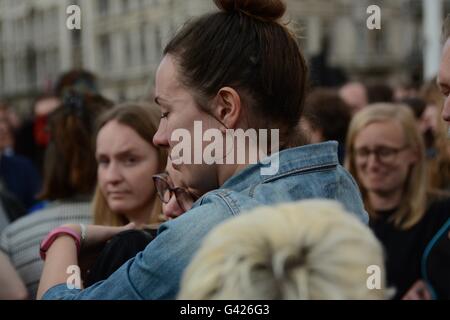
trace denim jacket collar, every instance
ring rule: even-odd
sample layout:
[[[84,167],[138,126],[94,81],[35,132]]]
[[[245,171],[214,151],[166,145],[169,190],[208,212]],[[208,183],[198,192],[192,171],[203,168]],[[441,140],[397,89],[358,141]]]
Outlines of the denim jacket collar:
[[[338,144],[335,140],[322,143],[314,144],[283,150],[271,157],[279,156],[279,170],[275,175],[269,176],[265,176],[261,175],[260,171],[265,165],[261,163],[248,166],[230,178],[222,185],[220,189],[230,189],[239,192],[257,184],[275,180],[286,175],[298,172],[335,166],[339,164],[337,153]]]

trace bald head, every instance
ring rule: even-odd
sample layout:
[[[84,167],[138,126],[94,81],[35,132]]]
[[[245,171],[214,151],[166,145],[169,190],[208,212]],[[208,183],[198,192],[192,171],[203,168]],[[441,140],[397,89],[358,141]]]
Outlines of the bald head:
[[[354,114],[358,112],[368,104],[368,100],[366,87],[361,83],[357,82],[353,82],[345,85],[339,90],[339,94],[342,99],[349,105],[351,109],[351,113]]]

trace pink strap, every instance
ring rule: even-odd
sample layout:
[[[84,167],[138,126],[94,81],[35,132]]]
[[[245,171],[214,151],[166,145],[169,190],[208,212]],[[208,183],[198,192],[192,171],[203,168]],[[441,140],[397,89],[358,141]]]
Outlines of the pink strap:
[[[56,238],[62,234],[65,234],[71,236],[75,241],[75,242],[77,249],[77,253],[79,253],[80,249],[80,235],[76,232],[70,228],[66,227],[58,227],[49,232],[49,233],[43,240],[41,243],[40,250],[40,255],[43,261],[44,260],[45,260],[47,250],[48,250],[55,240]]]

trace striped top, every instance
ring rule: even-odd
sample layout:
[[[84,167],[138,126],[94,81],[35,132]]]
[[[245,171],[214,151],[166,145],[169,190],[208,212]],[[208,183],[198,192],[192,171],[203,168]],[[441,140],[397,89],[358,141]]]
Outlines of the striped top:
[[[36,212],[31,215],[20,218],[9,225],[3,230],[0,236],[0,249],[8,255],[12,263],[18,272],[29,292],[29,297],[35,299],[43,267],[43,262],[39,255],[40,242],[46,235],[51,230],[63,224],[72,223],[84,223],[88,224],[92,223],[92,217],[89,202],[69,202],[55,201],[44,209]]]

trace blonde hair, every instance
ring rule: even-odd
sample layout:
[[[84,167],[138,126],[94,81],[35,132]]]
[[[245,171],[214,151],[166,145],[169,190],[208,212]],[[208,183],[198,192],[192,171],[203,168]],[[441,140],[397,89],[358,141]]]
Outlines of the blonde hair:
[[[347,137],[346,153],[347,155],[345,163],[346,167],[356,180],[360,188],[366,209],[372,219],[377,217],[368,199],[367,191],[362,184],[358,176],[354,159],[354,144],[356,137],[362,129],[373,123],[382,122],[390,122],[395,121],[401,125],[406,145],[415,151],[418,159],[416,163],[412,165],[405,186],[399,208],[390,218],[394,225],[402,229],[407,229],[413,226],[422,218],[426,208],[427,177],[424,142],[422,137],[418,130],[412,111],[407,106],[385,103],[381,103],[368,106],[358,113],[351,121]]]
[[[295,203],[284,204],[273,207],[261,207],[224,223],[212,230],[203,241],[201,247],[184,273],[178,298],[183,299],[329,299],[386,299],[383,253],[381,245],[369,229],[349,213],[337,202],[328,200],[305,200]],[[369,276],[367,272],[369,266],[379,266],[381,289],[370,290],[367,285]]]
[[[125,103],[117,106],[113,109],[107,112],[99,119],[97,127],[97,133],[109,122],[114,120],[133,129],[141,137],[150,144],[158,128],[160,120],[160,112],[156,105],[140,103]],[[108,205],[106,200],[98,185],[97,185],[93,202],[94,224],[114,226],[122,226],[129,222],[125,216],[112,212]],[[155,198],[152,212],[149,215],[149,224],[161,222],[162,204],[160,200],[155,193]],[[164,171],[167,159],[167,152],[160,148],[156,148],[159,154],[158,161],[160,172]],[[151,179],[151,175],[147,178]]]

